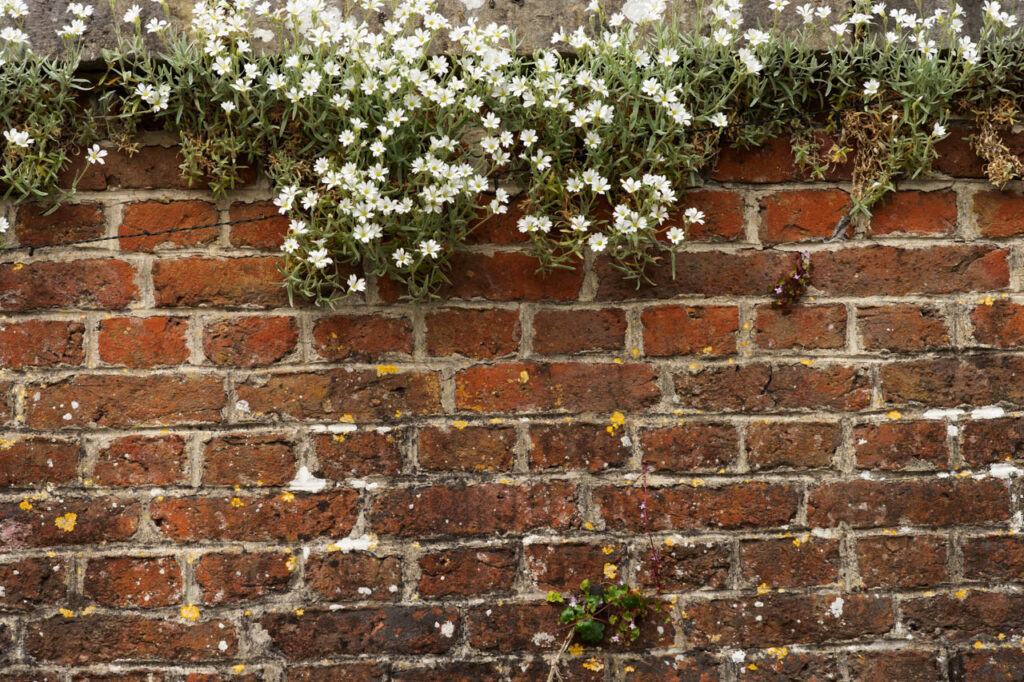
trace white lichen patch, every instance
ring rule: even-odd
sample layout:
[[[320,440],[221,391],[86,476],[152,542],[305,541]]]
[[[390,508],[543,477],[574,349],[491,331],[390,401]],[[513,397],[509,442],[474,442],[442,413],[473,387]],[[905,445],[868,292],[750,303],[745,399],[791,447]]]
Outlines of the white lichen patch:
[[[1001,417],[1005,415],[1005,411],[1003,408],[996,406],[986,406],[972,410],[971,415],[971,419],[993,419]]]
[[[833,617],[837,619],[841,617],[843,613],[844,603],[844,599],[841,597],[837,597],[832,603],[829,607],[829,612]]]
[[[314,493],[319,492],[327,485],[327,479],[314,477],[305,465],[299,468],[295,477],[288,485],[288,490]]]

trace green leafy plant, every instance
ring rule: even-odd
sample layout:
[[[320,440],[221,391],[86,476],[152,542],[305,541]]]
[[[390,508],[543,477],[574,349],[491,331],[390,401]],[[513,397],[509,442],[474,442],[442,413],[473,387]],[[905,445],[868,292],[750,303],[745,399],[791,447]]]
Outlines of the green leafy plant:
[[[554,591],[549,592],[547,599],[549,603],[565,605],[559,616],[559,624],[570,626],[581,642],[590,645],[599,645],[607,638],[613,643],[631,644],[637,640],[640,634],[640,622],[653,610],[659,609],[639,589],[620,583],[601,586],[591,584],[588,579],[581,582],[579,594],[566,596]]]

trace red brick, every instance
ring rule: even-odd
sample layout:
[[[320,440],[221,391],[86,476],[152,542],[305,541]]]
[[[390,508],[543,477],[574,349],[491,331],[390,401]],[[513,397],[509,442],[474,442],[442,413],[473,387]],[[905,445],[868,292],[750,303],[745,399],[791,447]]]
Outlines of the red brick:
[[[204,603],[212,605],[236,603],[260,598],[270,594],[284,593],[288,590],[291,574],[288,564],[289,555],[281,552],[269,552],[217,553],[204,554],[195,567],[195,579],[202,592]]]
[[[182,573],[179,565],[173,557],[150,557],[142,558],[120,557],[90,558],[85,574],[83,595],[101,605],[111,607],[135,607],[152,608],[166,606],[178,603],[182,595]]]
[[[640,578],[643,585],[651,587],[658,583],[663,591],[676,592],[726,587],[730,570],[732,549],[729,543],[695,540],[685,540],[656,546],[659,558],[658,581],[654,580],[654,565],[650,547],[643,547],[643,561],[641,565]]]
[[[15,235],[20,246],[42,246],[57,242],[91,239],[104,236],[106,222],[101,204],[62,204],[51,213],[45,214],[52,207],[40,204],[27,204],[19,207],[15,224]]]
[[[800,497],[798,491],[788,485],[762,482],[751,482],[726,485],[720,487],[686,486],[671,488],[650,488],[647,494],[647,508],[651,530],[771,528],[788,524],[796,515]],[[647,530],[640,514],[640,505],[644,500],[644,493],[642,489],[604,486],[594,489],[594,500],[609,529],[639,531]]]
[[[908,632],[917,640],[940,639],[944,641],[962,640],[966,643],[982,639],[994,642],[996,633],[1002,633],[1011,638],[1024,634],[1024,595],[970,590],[966,595],[943,594],[903,600],[901,604],[902,618]]]
[[[62,186],[70,187],[70,180],[79,172],[84,170],[85,174],[76,187],[80,190],[102,190],[114,187],[129,189],[156,188],[169,189],[187,189],[192,187],[182,175],[180,167],[184,159],[178,146],[166,147],[153,145],[144,147],[134,152],[130,150],[120,151],[114,147],[110,148],[104,164],[87,164],[83,155],[74,157],[69,168],[62,173]]]
[[[503,548],[454,548],[425,555],[419,559],[421,574],[417,589],[419,594],[428,597],[441,597],[455,595],[466,596],[510,592],[514,589],[518,564],[515,549]]]
[[[25,649],[36,661],[67,665],[85,665],[98,663],[164,661],[173,663],[232,660],[238,652],[236,628],[230,621],[204,621],[189,625],[180,621],[157,620],[138,615],[119,614],[66,618],[59,616],[33,622],[27,627]]]
[[[286,541],[291,542],[310,540],[321,537],[337,538],[346,536],[353,527],[357,514],[358,494],[351,490],[314,494],[295,494],[293,499],[277,494],[260,497],[212,498],[170,498],[154,501],[149,514],[160,531],[171,541],[188,543],[203,540],[242,540],[250,542]]]
[[[203,452],[205,463],[203,478],[204,485],[239,485],[243,486],[266,485],[274,486],[286,484],[295,477],[295,459],[290,442],[282,435],[254,435],[234,434],[215,438],[205,444]]]
[[[913,470],[946,469],[949,456],[946,439],[946,426],[944,422],[905,422],[901,421],[861,425],[854,428],[853,439],[858,468],[878,468],[892,470]]]
[[[735,428],[729,425],[713,424],[687,424],[668,428],[645,429],[640,432],[640,439],[643,450],[643,462],[655,471],[681,472],[702,471],[718,471],[732,464],[738,455],[739,440]]]
[[[494,680],[505,679],[501,674],[503,667],[497,663],[479,663],[458,661],[454,662],[447,661],[438,663],[429,668],[393,669],[391,679],[395,682],[479,682],[483,680]]]
[[[509,363],[473,367],[455,374],[457,409],[483,412],[548,411],[588,411],[637,410],[657,404],[661,394],[655,369],[639,364],[587,364],[566,362],[562,363]]]
[[[157,260],[153,266],[152,276],[157,307],[186,306],[273,307],[286,305],[289,300],[285,291],[280,285],[283,280],[278,269],[280,262],[276,256],[229,258],[191,257]]]
[[[219,214],[212,204],[195,200],[163,202],[156,201],[128,204],[118,231],[121,251],[137,251],[152,252],[159,249],[179,247],[207,245],[216,241],[219,235],[219,228],[184,231],[161,235],[138,237],[131,236],[143,233],[194,227],[202,225],[212,225],[219,222]]]
[[[938,155],[933,164],[934,168],[940,172],[951,176],[965,178],[980,178],[987,177],[984,170],[985,162],[976,154],[969,140],[976,131],[973,127],[953,126],[950,130],[950,134],[945,138],[937,142],[935,146]],[[1010,145],[1012,150],[1016,146],[1013,141],[1016,136],[1011,134],[1004,134],[1004,138]]]
[[[613,542],[606,542],[602,544],[568,543],[548,545],[531,544],[526,546],[526,557],[529,574],[538,589],[545,591],[552,590],[564,592],[577,592],[583,580],[599,581],[603,580],[605,564],[620,566],[627,559],[624,547]],[[623,573],[626,566],[622,565]]]
[[[47,308],[119,309],[126,307],[138,297],[138,289],[135,283],[136,269],[124,261],[109,259],[87,259],[61,262],[38,261],[24,265],[18,264],[0,265],[0,308],[7,312]]]
[[[1024,458],[1024,420],[1017,418],[1005,418],[1007,419],[977,420],[968,421],[961,427],[964,435],[961,450],[964,460],[971,466],[985,465],[1008,460]]]
[[[215,364],[237,367],[250,367],[268,365],[283,359],[294,351],[298,340],[298,328],[294,318],[286,316],[252,317],[223,319],[206,325],[203,331],[203,351],[209,361]]]
[[[756,411],[806,409],[853,411],[866,409],[871,403],[871,381],[866,369],[862,368],[838,366],[781,365],[773,368],[763,364],[715,366],[675,375],[675,390],[681,404],[691,409]]]
[[[820,485],[811,489],[808,506],[808,514],[811,526],[835,526],[845,522],[854,527],[891,527],[907,524],[937,526],[982,523],[998,523],[1009,518],[1009,491],[1003,482],[996,480],[970,480],[853,480]]]
[[[675,277],[669,263],[646,269],[644,274],[652,281],[639,283],[626,278],[605,259],[598,260],[595,267],[598,278],[597,300],[616,300],[666,299],[695,294],[714,296],[744,295],[767,296],[772,292],[780,277],[792,268],[793,254],[776,251],[757,251],[753,250],[730,253],[711,251],[684,251],[675,254]]]
[[[1008,250],[979,245],[935,246],[914,249],[882,246],[854,247],[815,253],[812,257],[814,287],[828,295],[855,296],[919,294],[942,294],[1003,289],[1009,285]]]
[[[874,651],[850,655],[850,668],[851,678],[863,682],[891,682],[895,680],[902,682],[932,682],[943,679],[938,658],[935,652],[925,651]]]
[[[27,425],[37,428],[53,428],[91,426],[128,427],[220,422],[225,399],[222,381],[211,377],[159,375],[150,376],[81,375],[45,386],[35,385],[28,388],[29,395],[39,392],[40,399],[27,402]]]
[[[263,616],[259,622],[269,635],[273,646],[289,660],[316,659],[336,655],[355,655],[393,653],[400,654],[442,654],[448,651],[459,641],[458,637],[446,637],[441,624],[452,623],[458,631],[462,622],[457,611],[440,607],[394,607],[380,609],[317,611],[307,609],[302,616],[291,613],[273,613]]]
[[[602,310],[539,310],[534,317],[534,329],[533,350],[537,353],[551,355],[580,353],[591,351],[619,351],[623,349],[627,325],[624,311],[616,309]]]
[[[828,306],[798,306],[784,310],[772,308],[768,306],[757,306],[755,328],[755,343],[761,348],[769,350],[805,349],[812,350],[844,348],[846,341],[846,308],[842,304]]]
[[[458,354],[471,358],[490,359],[512,354],[518,349],[521,334],[518,310],[483,310],[451,308],[428,314],[426,318],[426,343],[427,353],[432,356],[444,356]]]
[[[678,654],[674,656],[659,657],[652,655],[636,660],[622,661],[623,671],[630,682],[718,682],[721,678],[718,672],[718,664],[710,654],[693,652],[689,654]]]
[[[744,541],[740,543],[740,563],[744,582],[750,586],[766,585],[772,588],[806,587],[838,584],[841,561],[838,541],[807,536],[798,536],[793,538]]]
[[[305,580],[310,589],[331,601],[393,601],[401,599],[402,573],[402,563],[399,557],[379,557],[363,553],[344,554],[336,552],[321,556],[311,556],[307,561],[305,569]],[[364,591],[370,589],[369,595]]]
[[[984,355],[959,358],[945,358],[888,364],[881,367],[880,374],[883,399],[888,404],[918,403],[930,406],[954,406],[959,404],[986,405],[1004,401],[1019,404],[1024,403],[1024,357]]]
[[[719,154],[711,174],[712,179],[722,182],[755,183],[773,183],[791,181],[801,178],[802,174],[797,166],[789,139],[784,136],[767,139],[757,147],[745,148],[724,145]]]
[[[841,430],[838,424],[764,421],[751,423],[748,427],[746,442],[748,465],[754,471],[783,467],[800,468],[825,468],[830,466],[841,441]]]
[[[0,610],[9,611],[28,611],[49,605],[56,605],[63,602],[67,595],[67,572],[64,562],[58,559],[40,558],[30,558],[18,560],[8,560],[4,563],[0,563],[0,584],[5,588],[0,597]]]
[[[539,264],[536,259],[526,254],[507,252],[497,252],[492,255],[474,252],[460,252],[453,256],[450,278],[452,284],[443,286],[439,293],[442,298],[470,299],[477,298],[500,301],[528,300],[533,301],[562,300],[576,300],[583,280],[583,267],[570,270],[557,269],[545,274],[537,272]]]
[[[643,311],[641,316],[644,329],[644,349],[647,356],[668,356],[692,354],[718,355],[736,353],[736,333],[738,329],[738,311],[736,307],[718,306],[685,307],[673,305],[648,308]]]
[[[857,539],[857,556],[863,586],[867,588],[891,588],[896,587],[915,588],[932,587],[948,581],[946,540],[942,538],[925,536],[883,536],[868,538],[862,537]]]
[[[31,673],[27,672],[22,673],[12,672],[0,672],[0,682],[60,682],[56,673],[41,673],[34,670]],[[0,643],[3,643],[4,635],[0,630]],[[73,678],[73,682],[79,682],[79,678]],[[159,680],[154,681],[159,682]]]
[[[791,190],[778,192],[761,199],[760,204],[761,225],[760,230],[761,241],[767,244],[797,241],[825,239],[831,237],[841,218],[849,213],[851,203],[848,193],[838,190]]]
[[[759,655],[755,655],[747,659],[751,662],[740,668],[740,678],[745,682],[820,682],[842,679],[838,660],[822,655],[789,652],[783,647],[784,656],[780,658],[776,651],[769,650]],[[756,670],[751,670],[751,665],[756,666]]]
[[[562,659],[559,668],[562,682],[601,682],[604,678],[604,669],[611,665],[612,661],[603,656],[599,655],[592,658],[604,667],[597,671],[582,667],[582,661],[568,660]],[[549,661],[543,658],[520,658],[510,669],[510,682],[547,682],[551,667]],[[591,660],[588,656],[587,661]]]
[[[160,682],[165,679],[162,673],[156,672],[138,671],[129,673],[82,673],[76,674],[71,678],[71,682]],[[207,678],[216,678],[216,676],[206,676],[190,675],[187,682],[196,682],[192,679],[196,677]],[[206,682],[216,682],[216,680],[211,681],[207,680]],[[243,682],[241,679],[236,682]]]
[[[734,241],[744,238],[744,205],[742,197],[733,191],[715,190],[695,190],[687,192],[682,202],[687,208],[691,207],[696,208],[705,214],[704,225],[698,224],[691,225],[687,232],[687,238],[691,241]],[[680,226],[677,216],[671,216],[663,226],[666,230],[673,225]]]
[[[1007,301],[998,301],[991,305],[979,305],[971,312],[971,322],[973,326],[973,335],[976,342],[984,346],[999,348],[1015,349],[1024,344],[1024,306]]]
[[[901,191],[890,194],[880,206],[873,207],[869,234],[873,237],[899,233],[926,235],[947,235],[952,233],[957,222],[956,194],[951,190],[938,190],[929,192],[911,191]]]
[[[516,439],[515,431],[510,428],[476,427],[467,427],[456,429],[446,428],[424,428],[419,435],[418,450],[420,467],[427,470],[466,471],[464,472],[482,471],[509,470],[513,462],[513,449]]]
[[[42,437],[28,437],[14,440],[0,439],[0,488],[42,487],[47,484],[64,485],[75,482],[80,452],[80,446],[74,442]]]
[[[189,674],[185,679],[185,682],[259,682],[263,678],[255,674],[248,674],[240,675],[233,672],[225,672],[222,674],[212,673],[208,674],[196,673]],[[252,669],[247,666],[246,670]]]
[[[277,250],[283,243],[285,235],[289,228],[289,222],[287,218],[279,214],[277,207],[270,201],[248,203],[233,203],[229,210],[229,221],[250,220],[265,217],[265,219],[230,226],[230,243],[236,247],[246,247],[264,250]]]
[[[1018,236],[1024,232],[1019,218],[1024,207],[1024,195],[1018,192],[993,190],[980,191],[974,196],[973,209],[974,215],[980,234],[987,238],[1001,238]]]
[[[122,486],[169,485],[183,481],[186,461],[183,438],[176,436],[148,437],[142,436],[129,436],[116,439],[99,452],[92,477],[95,484],[109,486]]]
[[[1021,682],[1024,678],[1024,651],[1008,649],[1001,650],[986,650],[962,652],[955,655],[949,663],[951,678],[959,682]]]
[[[586,469],[592,472],[624,466],[630,458],[630,449],[623,444],[621,435],[607,433],[606,426],[575,423],[562,424],[540,425],[531,427],[530,434],[531,449],[530,454],[531,468],[538,469],[560,468],[577,469]]]
[[[315,349],[322,358],[331,361],[342,361],[346,360],[365,361],[396,355],[410,355],[413,349],[412,326],[405,317],[389,317],[373,315],[340,315],[317,320],[313,330]]]
[[[965,538],[963,546],[964,578],[971,581],[1006,582],[1017,582],[1024,573],[1024,539],[1017,536],[985,536]]]
[[[382,433],[372,430],[332,435],[317,435],[314,440],[316,453],[321,475],[327,478],[338,480],[353,476],[378,475],[395,475],[402,469],[402,456],[400,450],[400,435],[396,432]]]
[[[65,546],[127,541],[137,531],[139,520],[139,505],[134,502],[127,502],[100,497],[85,499],[66,497],[62,499],[53,497],[43,500],[33,500],[27,509],[17,502],[0,503],[0,536],[8,550],[29,547]],[[63,529],[55,524],[56,519],[62,519]],[[71,519],[75,524],[70,527]]]
[[[689,639],[697,646],[779,647],[788,644],[838,642],[887,633],[894,624],[892,600],[886,597],[852,594],[826,595],[766,594],[734,600],[715,600],[694,605],[686,610]]]
[[[339,369],[321,372],[277,374],[257,378],[237,387],[238,397],[248,403],[253,417],[270,414],[285,415],[297,419],[337,419],[339,414],[350,414],[359,422],[402,416],[438,414],[440,410],[440,378],[437,372],[412,373],[408,372],[394,374],[384,371]]]
[[[379,682],[383,674],[382,670],[376,664],[365,662],[349,662],[341,665],[331,665],[323,667],[301,667],[289,665],[287,669],[287,682]]]
[[[518,230],[518,221],[524,214],[524,199],[516,198],[509,203],[507,212],[502,214],[486,215],[486,209],[481,207],[482,220],[469,233],[466,237],[466,244],[472,245],[489,244],[519,244],[529,241],[529,235]]]
[[[436,486],[394,489],[381,495],[377,500],[370,515],[371,528],[375,532],[388,535],[415,536],[454,535],[459,536],[512,532],[523,533],[537,529],[565,530],[578,527],[580,520],[575,500],[577,491],[574,485],[561,481],[554,481],[546,484],[526,485],[487,484],[472,486]]]
[[[0,425],[8,420],[12,417],[10,391],[12,384],[3,382],[0,382]]]
[[[920,351],[950,348],[950,337],[942,312],[933,308],[904,305],[891,306],[860,308],[857,313],[859,329],[864,349],[871,351],[887,350],[892,351]]]
[[[101,320],[99,331],[99,357],[105,363],[139,368],[186,363],[189,357],[189,350],[186,344],[188,319],[179,317],[152,317],[112,318]]]

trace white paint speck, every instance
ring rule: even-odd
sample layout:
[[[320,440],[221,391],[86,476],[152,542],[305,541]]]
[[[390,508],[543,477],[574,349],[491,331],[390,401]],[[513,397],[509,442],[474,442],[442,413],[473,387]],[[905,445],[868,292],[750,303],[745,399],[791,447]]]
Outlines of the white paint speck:
[[[227,641],[221,640],[218,645],[218,649],[221,651],[226,651],[228,647]]]
[[[333,543],[343,553],[348,553],[352,551],[365,551],[370,549],[372,542],[372,538],[368,535],[364,535],[356,538],[345,538]]]
[[[950,423],[947,427],[947,435],[956,437],[958,434],[958,427]]]
[[[364,586],[358,588],[357,591],[360,595],[366,596],[370,596],[372,593],[372,589]]]
[[[624,435],[621,439],[621,443],[623,447],[628,448],[632,445],[631,440],[628,435]]]
[[[356,424],[340,423],[335,424],[316,424],[309,427],[310,433],[324,433],[339,434],[353,432],[357,430]]]
[[[245,400],[238,400],[235,405],[236,410],[241,413],[250,413],[250,407],[249,403]]]
[[[730,660],[735,663],[742,663],[745,659],[746,655],[745,651],[740,650],[733,652],[729,656]]]
[[[295,478],[289,483],[289,490],[315,493],[321,491],[327,484],[326,480],[312,475],[306,466],[302,466],[298,471]]]
[[[552,645],[555,641],[555,637],[547,632],[538,632],[532,637],[532,641],[535,646],[542,647],[546,647]]]
[[[71,413],[65,413],[62,417],[63,420],[68,421],[72,420],[73,417]]]
[[[71,403],[72,410],[73,409],[77,409],[79,408],[79,404],[78,402],[73,400]]]
[[[971,413],[971,418],[976,419],[992,419],[1001,417],[1005,415],[1005,411],[1003,408],[996,406],[988,406],[974,409]]]
[[[455,626],[452,621],[447,621],[440,627],[441,634],[446,638],[451,638],[454,634]]]
[[[964,414],[964,410],[953,408],[955,409],[940,409],[934,408],[926,411],[923,415],[925,419],[946,419],[957,420],[960,416]]]
[[[1008,462],[1002,462],[998,463],[993,463],[990,467],[989,474],[995,478],[1006,479],[1024,474],[1024,470],[1021,469]]]
[[[837,619],[841,617],[843,613],[844,601],[843,597],[837,597],[832,603],[829,608],[829,611],[832,616]]]
[[[370,491],[377,489],[379,487],[379,483],[375,482],[369,482],[359,479],[351,481],[352,488],[359,490],[364,489]]]

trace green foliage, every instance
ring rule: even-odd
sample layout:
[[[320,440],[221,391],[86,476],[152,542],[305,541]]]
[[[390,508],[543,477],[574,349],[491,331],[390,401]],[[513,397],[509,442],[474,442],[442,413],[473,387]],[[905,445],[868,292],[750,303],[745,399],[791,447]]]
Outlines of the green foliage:
[[[560,612],[559,623],[573,628],[576,634],[583,643],[591,645],[602,644],[608,632],[612,633],[610,638],[612,642],[629,644],[635,642],[640,635],[639,622],[656,608],[640,590],[623,584],[611,584],[602,588],[591,584],[589,580],[584,580],[580,586],[580,593],[570,597],[569,601],[558,592],[549,592],[547,599],[550,603],[569,604]]]

